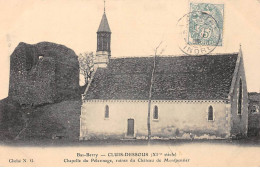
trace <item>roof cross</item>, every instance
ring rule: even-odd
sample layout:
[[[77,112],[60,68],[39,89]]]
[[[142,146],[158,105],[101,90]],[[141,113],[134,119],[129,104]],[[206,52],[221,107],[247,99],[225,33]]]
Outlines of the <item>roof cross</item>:
[[[104,0],[104,13],[106,13],[106,0]]]

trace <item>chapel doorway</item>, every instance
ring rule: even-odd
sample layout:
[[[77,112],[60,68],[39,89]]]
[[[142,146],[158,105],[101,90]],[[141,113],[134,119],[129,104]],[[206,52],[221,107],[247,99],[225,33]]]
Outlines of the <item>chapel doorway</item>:
[[[128,119],[127,133],[127,136],[132,137],[134,136],[134,119]]]

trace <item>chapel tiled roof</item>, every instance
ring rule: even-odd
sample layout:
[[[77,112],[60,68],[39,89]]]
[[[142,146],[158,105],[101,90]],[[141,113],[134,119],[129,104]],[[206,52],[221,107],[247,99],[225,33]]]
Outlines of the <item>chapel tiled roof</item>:
[[[104,13],[101,20],[99,27],[97,32],[111,32],[108,22],[107,18],[105,13]]]
[[[202,56],[160,57],[157,58],[154,84],[152,92],[152,100],[223,100],[227,99],[230,88],[238,54],[206,55]],[[154,57],[136,57],[134,58],[121,58],[111,59],[107,67],[108,68],[98,68],[95,74],[91,84],[85,96],[85,100],[93,99],[110,100],[112,99],[117,100],[148,100],[150,83]]]

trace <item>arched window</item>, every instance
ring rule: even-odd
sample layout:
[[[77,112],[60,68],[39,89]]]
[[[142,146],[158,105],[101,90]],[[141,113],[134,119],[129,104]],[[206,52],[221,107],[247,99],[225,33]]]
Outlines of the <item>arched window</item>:
[[[242,107],[242,82],[240,78],[239,84],[238,97],[238,114],[241,115]]]
[[[213,120],[213,107],[211,106],[209,106],[208,111],[208,120],[214,121]]]
[[[105,107],[105,118],[109,118],[109,106],[107,104]]]
[[[157,120],[158,118],[158,106],[154,106],[154,108],[153,119]]]

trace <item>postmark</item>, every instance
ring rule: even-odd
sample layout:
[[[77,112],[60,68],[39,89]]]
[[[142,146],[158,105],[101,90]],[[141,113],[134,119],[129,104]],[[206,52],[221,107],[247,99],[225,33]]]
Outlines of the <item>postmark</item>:
[[[198,3],[190,3],[190,11],[191,15],[189,15],[189,26],[188,43],[191,44],[196,45],[213,46],[217,45],[218,46],[222,46],[223,24],[224,5],[222,4],[218,4]]]
[[[191,3],[191,11],[178,20],[177,26],[178,34],[178,44],[181,51],[188,55],[205,55],[211,52],[218,46],[222,46],[223,22],[223,11],[221,14],[220,10],[224,8],[219,8],[218,8],[211,4],[195,4]],[[218,4],[222,7],[221,4]]]

